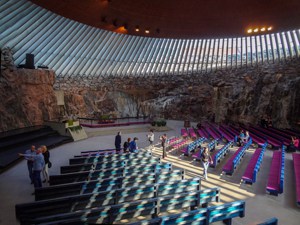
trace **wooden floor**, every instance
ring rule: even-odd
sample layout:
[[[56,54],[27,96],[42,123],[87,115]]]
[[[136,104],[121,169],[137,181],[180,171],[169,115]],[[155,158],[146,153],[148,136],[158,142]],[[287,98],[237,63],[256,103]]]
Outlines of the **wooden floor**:
[[[271,196],[265,191],[273,150],[267,149],[258,177],[257,183],[251,186],[241,183],[241,178],[252,155],[255,149],[251,148],[247,151],[241,164],[232,176],[222,175],[222,167],[237,148],[235,146],[221,163],[214,169],[209,167],[209,179],[201,182],[203,188],[219,186],[221,189],[221,202],[219,204],[241,199],[246,200],[246,214],[244,218],[237,218],[233,220],[233,224],[249,225],[262,222],[272,217],[277,217],[281,225],[299,225],[300,217],[300,209],[296,205],[295,181],[291,154],[286,154],[286,161],[284,193],[278,196]],[[19,224],[15,218],[15,214],[14,207],[16,203],[23,203],[33,201],[34,197],[31,195],[33,188],[29,181],[26,161],[21,162],[0,175],[0,194],[1,198],[0,205],[0,225],[10,225]],[[103,148],[112,148],[114,144],[114,135],[111,133],[117,133],[120,128],[111,128],[110,131],[103,132],[102,136],[97,136],[91,135],[92,137],[82,141],[70,143],[64,145],[50,150],[50,158],[53,165],[50,171],[51,175],[59,174],[60,166],[68,165],[68,159],[84,150],[94,150]],[[180,157],[180,153],[175,150],[171,150],[168,154],[168,157],[162,161],[172,162],[174,168],[181,168],[185,170],[187,178],[194,177],[202,177],[203,170],[199,162],[194,162],[191,157]],[[150,125],[140,125],[135,127],[131,126],[127,130],[122,128],[122,141],[128,138],[139,137],[138,147],[148,149],[147,135],[147,131]],[[156,144],[152,151],[155,156],[160,156],[162,152],[159,142],[159,136],[166,132],[169,137],[180,135],[180,130],[183,126],[183,121],[168,121],[169,131],[159,132],[155,132],[155,138]],[[101,131],[94,130],[89,132],[97,133],[101,135]],[[217,148],[223,147],[221,143]],[[104,134],[109,132],[110,135]]]

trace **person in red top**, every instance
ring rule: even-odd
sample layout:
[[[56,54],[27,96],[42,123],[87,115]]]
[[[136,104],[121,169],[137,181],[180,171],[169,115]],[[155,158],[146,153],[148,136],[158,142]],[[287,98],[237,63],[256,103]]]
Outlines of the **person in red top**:
[[[288,147],[287,150],[287,152],[295,152],[297,150],[299,151],[300,150],[299,145],[299,137],[293,137],[292,135],[291,140],[292,138],[291,143]]]

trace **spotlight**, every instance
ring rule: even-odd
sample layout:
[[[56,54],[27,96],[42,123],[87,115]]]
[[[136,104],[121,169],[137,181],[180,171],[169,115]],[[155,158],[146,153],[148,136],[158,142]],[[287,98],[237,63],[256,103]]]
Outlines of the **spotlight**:
[[[256,33],[259,31],[258,27],[257,29],[256,27],[253,31]]]
[[[147,28],[145,31],[146,34],[149,34],[150,32],[149,28],[148,30]]]
[[[253,30],[252,29],[248,29],[247,32],[247,33],[251,34],[249,33],[252,33]]]
[[[268,31],[271,31],[272,29],[271,25],[270,27],[267,28]]]
[[[136,26],[135,31],[138,32],[140,31],[139,26]]]
[[[259,30],[263,32],[267,29],[264,27],[263,27]]]

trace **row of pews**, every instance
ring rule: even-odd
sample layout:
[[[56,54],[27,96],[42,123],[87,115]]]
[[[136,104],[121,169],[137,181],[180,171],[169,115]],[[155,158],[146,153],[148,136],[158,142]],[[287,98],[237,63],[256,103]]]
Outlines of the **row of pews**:
[[[220,202],[220,187],[214,187],[205,189],[201,188],[201,182],[200,178],[185,179],[183,170],[173,170],[171,163],[162,163],[159,158],[153,157],[151,153],[146,151],[135,153],[94,155],[78,157],[69,160],[70,165],[61,167],[62,174],[50,177],[50,186],[36,189],[35,202],[16,204],[16,216],[21,224],[110,224],[129,223],[136,224],[181,224],[183,220],[187,224],[207,224],[218,221],[222,221],[226,224],[231,224],[232,218],[245,216],[245,201],[237,201],[211,207],[211,202]],[[128,162],[132,160],[133,164],[119,164],[119,162]],[[170,213],[174,210],[180,210],[178,214]],[[96,165],[105,165],[100,168]],[[162,213],[167,215],[161,217]],[[153,165],[148,162],[155,162]]]

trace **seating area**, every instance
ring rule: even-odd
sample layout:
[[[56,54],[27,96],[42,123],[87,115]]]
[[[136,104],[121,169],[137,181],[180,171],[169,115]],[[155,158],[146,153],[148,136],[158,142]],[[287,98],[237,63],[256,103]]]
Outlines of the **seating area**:
[[[187,212],[182,213],[169,216],[165,216],[156,218],[151,220],[132,223],[129,224],[131,225],[168,225],[191,224],[209,224],[214,222],[223,221],[223,223],[228,225],[232,224],[232,219],[235,217],[241,217],[241,218],[245,216],[245,201],[236,201],[231,203],[227,203],[220,206],[212,206],[207,208],[194,210]]]
[[[230,150],[231,145],[232,147],[233,142],[231,142],[233,141],[229,142],[225,145],[219,150],[215,150],[211,156],[213,161],[214,162],[210,163],[210,167],[216,168],[216,167],[227,154]]]
[[[295,177],[296,191],[296,198],[297,206],[300,207],[300,154],[296,153],[293,153],[292,155],[293,159],[294,173]]]
[[[172,170],[172,165],[169,163],[162,163],[150,154],[145,154],[146,150],[139,153],[132,153],[118,155],[104,155],[88,159],[84,159],[87,164],[74,164],[69,166],[80,166],[85,165],[89,167],[94,160],[102,159],[101,164],[109,162],[115,163],[111,170],[116,171],[105,178],[99,174],[104,173],[108,170],[102,168],[98,171],[90,171],[89,178],[79,181],[82,172],[74,172],[69,174],[52,176],[51,181],[56,179],[57,176],[71,176],[74,180],[64,184],[58,184],[54,180],[49,187],[44,187],[36,189],[35,196],[35,202],[17,204],[15,207],[16,216],[22,224],[93,224],[118,224],[125,219],[130,220],[129,224],[176,224],[195,222],[208,224],[222,220],[226,224],[231,224],[233,218],[245,216],[245,201],[235,201],[221,205],[213,206],[208,205],[212,202],[220,202],[220,188],[216,187],[208,188],[201,188],[201,178],[196,178],[184,179],[184,171],[180,170]],[[118,163],[123,161],[122,155],[127,159],[135,159],[128,154],[135,156],[140,162],[139,166],[132,167],[128,165],[123,165],[129,173],[124,173],[118,177],[117,167]],[[157,164],[149,165],[146,161],[144,166],[142,156],[146,156],[144,160],[157,160]],[[172,214],[171,210],[185,210],[176,214]],[[198,138],[198,144],[206,138]],[[147,220],[140,220],[140,216]],[[69,167],[63,166],[64,170]],[[160,215],[164,212],[164,216]]]
[[[198,146],[199,146],[207,139],[203,138],[198,138],[198,139],[187,145],[187,147],[186,147],[180,151],[183,153],[181,154],[185,156],[190,156],[190,154],[196,150]]]
[[[273,154],[272,161],[268,178],[268,182],[267,184],[266,191],[272,195],[274,195],[276,196],[283,193],[284,182],[284,178],[285,174],[284,175],[285,163],[285,150],[284,152],[285,147],[283,146],[282,145],[282,149],[277,151],[274,151]]]
[[[256,182],[257,176],[257,174],[260,169],[261,164],[263,160],[264,155],[267,145],[267,143],[260,148],[256,149],[254,153],[251,158],[250,162],[249,162],[247,167],[242,177],[242,181],[248,184],[252,184]]]
[[[246,151],[250,146],[252,143],[252,139],[250,139],[245,145],[240,147],[234,154],[227,162],[224,166],[223,168],[223,172],[227,175],[232,175],[234,171],[240,163],[242,159],[243,158]]]
[[[182,138],[187,138],[189,135],[186,129],[184,128],[181,129],[181,134]]]
[[[70,158],[69,160],[69,164],[71,165],[78,164],[85,164],[99,162],[110,161],[121,160],[125,160],[142,157],[147,157],[152,155],[152,153],[151,152],[143,151],[142,152],[134,153],[113,154],[100,154],[96,156],[83,156],[77,157],[75,154],[74,158]]]
[[[136,175],[129,175],[125,177],[115,177],[98,180],[77,182],[70,183],[50,186],[49,187],[37,188],[35,192],[35,201],[69,196],[83,194],[91,193],[95,191],[104,191],[117,189],[129,187],[134,186],[140,186],[148,184],[154,184],[160,182],[169,182],[179,180],[184,180],[185,176],[184,170],[171,170],[171,171],[156,173],[154,172],[144,173]]]
[[[189,128],[188,131],[190,138],[194,140],[198,137],[197,136],[195,132],[194,128]]]
[[[151,156],[145,157],[134,158],[126,160],[110,161],[106,161],[99,162],[95,161],[94,163],[82,164],[72,165],[66,166],[62,166],[60,169],[61,174],[73,173],[78,172],[94,170],[98,170],[112,168],[128,167],[131,166],[143,164],[149,164],[160,163],[160,158],[156,157],[156,158]]]

